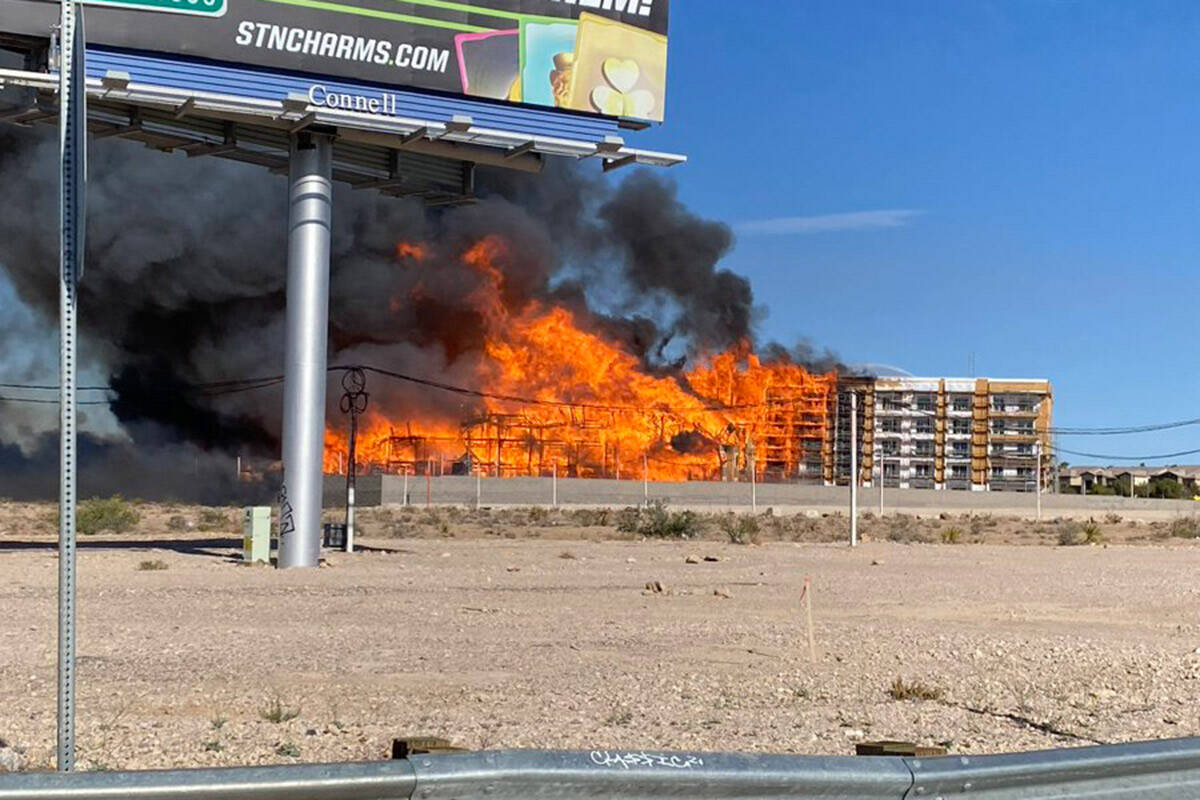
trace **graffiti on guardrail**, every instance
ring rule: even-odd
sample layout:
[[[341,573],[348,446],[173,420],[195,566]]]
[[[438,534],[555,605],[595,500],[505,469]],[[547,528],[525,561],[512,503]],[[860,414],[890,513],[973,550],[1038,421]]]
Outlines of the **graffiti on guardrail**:
[[[660,754],[641,752],[626,752],[592,751],[590,755],[591,761],[598,766],[619,767],[626,769],[633,767],[661,767],[673,769],[689,769],[704,765],[703,759],[697,756],[669,754]]]

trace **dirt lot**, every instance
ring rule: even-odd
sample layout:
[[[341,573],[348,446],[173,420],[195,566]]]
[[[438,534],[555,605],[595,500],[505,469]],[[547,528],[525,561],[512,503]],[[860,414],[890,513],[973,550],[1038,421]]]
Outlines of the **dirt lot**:
[[[129,530],[86,537],[80,552],[79,760],[82,768],[103,769],[381,758],[394,735],[441,735],[465,747],[664,748],[846,754],[861,739],[896,738],[948,745],[952,752],[978,752],[1188,735],[1200,731],[1200,619],[1196,616],[1200,544],[1165,526],[1098,521],[1098,532],[983,518],[866,521],[866,543],[856,550],[823,541],[842,535],[844,518],[758,519],[755,546],[731,543],[743,527],[716,517],[691,522],[701,540],[660,540],[615,526],[657,523],[528,512],[377,511],[367,515],[364,554],[331,554],[327,569],[285,572],[237,565],[238,514],[234,511],[141,505]],[[50,766],[54,739],[56,561],[51,507],[5,504],[0,515],[0,736],[30,769]],[[805,575],[813,578],[817,661],[811,664],[799,598]],[[1060,547],[1081,537],[1104,544]]]

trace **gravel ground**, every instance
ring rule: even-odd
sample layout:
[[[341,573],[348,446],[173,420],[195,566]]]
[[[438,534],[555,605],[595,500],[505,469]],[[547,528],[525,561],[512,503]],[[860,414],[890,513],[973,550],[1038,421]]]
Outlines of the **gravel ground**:
[[[371,552],[331,555],[326,569],[287,572],[238,565],[229,534],[176,533],[172,543],[107,536],[88,539],[80,555],[78,753],[85,770],[382,759],[395,735],[438,735],[468,748],[644,748],[848,754],[858,740],[891,738],[946,745],[952,752],[975,753],[1188,735],[1200,728],[1200,625],[1196,613],[1200,548],[1192,541],[1082,547],[868,543],[854,551],[838,545],[780,542],[751,546],[704,542],[489,539],[365,539]],[[0,734],[28,770],[51,766],[55,725],[55,550],[50,537],[0,538]],[[813,578],[817,659],[811,662],[799,598],[805,575]],[[888,693],[898,677],[928,699],[896,700]]]

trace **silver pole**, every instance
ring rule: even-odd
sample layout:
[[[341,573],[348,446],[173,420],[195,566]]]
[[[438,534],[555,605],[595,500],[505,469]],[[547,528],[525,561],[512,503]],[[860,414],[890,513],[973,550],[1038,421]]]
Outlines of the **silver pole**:
[[[59,56],[60,102],[59,128],[60,140],[60,489],[59,533],[57,746],[56,761],[58,771],[73,772],[75,759],[76,561],[76,510],[77,488],[76,427],[77,288],[83,270],[86,182],[86,118],[85,47],[82,13],[73,0],[62,0],[60,22],[61,47]]]
[[[552,498],[553,506],[557,507],[558,503],[557,482],[557,462],[555,461],[553,465],[552,480]]]
[[[648,457],[646,453],[643,454],[644,478],[643,482],[644,496],[644,504],[648,506],[649,502],[648,495]]]
[[[756,513],[757,509],[756,488],[756,463],[750,463],[751,496],[752,506],[752,511]]]
[[[327,136],[302,132],[291,139],[290,167],[287,320],[283,433],[284,484],[280,500],[279,568],[316,567],[319,562],[322,495],[322,460],[325,408],[331,208],[332,204],[331,163],[332,140]]]
[[[849,439],[850,457],[850,547],[857,547],[857,485],[858,481],[857,452],[857,393],[852,391],[850,395],[850,435]]]
[[[1041,500],[1042,486],[1041,441],[1035,441],[1036,479],[1036,517],[1039,522],[1042,518],[1042,505]]]
[[[408,471],[406,468],[403,478],[403,506],[409,506],[409,487],[408,489],[409,477]]]
[[[879,464],[879,515],[882,520],[884,513],[884,466],[882,458],[882,446],[881,444],[876,447],[878,466]]]
[[[476,474],[477,479],[476,488],[476,499],[475,506],[476,510],[479,510],[481,506],[481,491],[482,471],[482,467],[477,467]]]

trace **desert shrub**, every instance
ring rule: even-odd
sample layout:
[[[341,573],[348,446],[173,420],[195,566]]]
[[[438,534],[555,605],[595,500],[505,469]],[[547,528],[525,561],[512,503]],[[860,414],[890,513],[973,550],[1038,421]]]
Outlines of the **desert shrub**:
[[[196,528],[201,531],[210,531],[225,530],[231,527],[228,514],[225,510],[219,509],[206,508],[201,510]]]
[[[760,527],[758,519],[749,515],[738,515],[731,512],[720,517],[718,523],[721,530],[728,538],[731,543],[744,545],[755,544],[759,541]]]
[[[139,563],[137,567],[138,571],[160,571],[168,569],[169,565],[165,561],[159,560],[144,560]]]
[[[1180,517],[1171,521],[1167,529],[1169,537],[1180,538],[1195,539],[1200,538],[1200,520],[1195,517]]]
[[[699,531],[698,518],[692,511],[671,512],[663,500],[656,500],[645,507],[624,509],[619,515],[618,530],[649,538],[663,538],[686,539],[695,537]]]
[[[574,522],[582,527],[600,527],[609,525],[612,521],[613,513],[610,509],[604,508],[596,509],[578,509],[569,513]]]
[[[300,707],[289,707],[284,704],[280,697],[274,696],[260,711],[260,716],[265,720],[272,723],[278,724],[289,721],[298,717],[300,713]]]
[[[539,506],[533,506],[528,509],[527,516],[528,524],[533,525],[543,525],[549,520],[549,512],[546,508]]]
[[[1093,521],[1089,520],[1088,522],[1081,526],[1080,531],[1083,536],[1083,544],[1100,544],[1104,542],[1105,538],[1099,525]]]
[[[96,497],[83,501],[77,509],[76,527],[80,535],[91,535],[106,531],[121,533],[131,530],[140,520],[140,512],[131,504],[126,501],[118,494],[108,498],[100,498]]]
[[[905,681],[902,677],[897,677],[887,691],[888,695],[894,700],[901,701],[911,700],[930,701],[941,700],[945,693],[940,688],[917,681]]]
[[[187,519],[181,515],[175,514],[170,517],[167,522],[168,529],[174,531],[179,531],[187,529],[188,525]]]
[[[953,526],[942,531],[941,532],[941,539],[944,544],[957,544],[962,541],[963,533],[962,529],[955,526]]]
[[[1111,512],[1105,515],[1105,521],[1110,524],[1116,524],[1121,523],[1122,519],[1121,515]]]
[[[929,540],[924,532],[918,519],[904,514],[898,514],[888,519],[887,538],[891,541],[904,543],[919,542],[925,542]]]
[[[1056,524],[1057,541],[1060,546],[1074,546],[1081,545],[1086,543],[1086,536],[1078,523],[1071,521],[1064,521]]]

